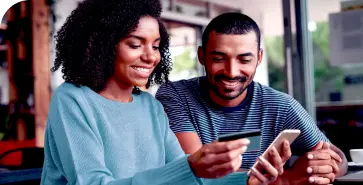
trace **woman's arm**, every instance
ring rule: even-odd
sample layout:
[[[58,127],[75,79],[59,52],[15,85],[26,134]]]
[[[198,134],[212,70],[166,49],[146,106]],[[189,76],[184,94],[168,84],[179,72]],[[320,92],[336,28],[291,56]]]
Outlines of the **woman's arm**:
[[[185,185],[183,184],[199,184],[196,178],[191,170],[187,161],[187,156],[181,157],[181,156],[162,167],[157,168],[150,170],[137,173],[132,177],[121,179],[115,179],[112,173],[107,168],[104,161],[104,149],[102,143],[93,131],[92,127],[86,119],[90,119],[81,109],[74,97],[64,94],[58,93],[53,98],[50,107],[48,122],[46,133],[46,148],[46,157],[53,159],[50,161],[54,163],[68,182],[68,184],[107,185],[120,184],[124,185],[165,184]],[[47,163],[45,162],[43,178],[52,175],[47,168]],[[41,179],[43,184],[51,183],[45,179]]]

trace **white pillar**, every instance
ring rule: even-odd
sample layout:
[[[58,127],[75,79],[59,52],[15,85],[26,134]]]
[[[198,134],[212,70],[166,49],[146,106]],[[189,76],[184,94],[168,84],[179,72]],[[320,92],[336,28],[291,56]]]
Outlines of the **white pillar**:
[[[59,0],[61,1],[56,1],[55,8],[56,20],[54,33],[55,35],[64,23],[66,19],[77,6],[77,5],[80,0]],[[51,74],[51,88],[53,92],[58,86],[64,82],[62,75],[63,75],[60,68],[59,70]],[[54,35],[53,35],[50,46],[51,46],[51,66],[53,66],[55,58],[55,44]]]
[[[253,19],[258,25],[260,29],[261,33],[261,49],[265,50],[264,49],[264,44],[263,40],[264,40],[263,36],[264,31],[263,26],[263,12],[259,7],[262,5],[258,3],[260,2],[251,2],[245,0],[241,2],[242,9],[242,13],[245,14]],[[267,56],[265,51],[263,56],[261,64],[257,67],[257,70],[255,75],[254,80],[264,85],[268,85],[269,84],[268,73],[268,69]]]

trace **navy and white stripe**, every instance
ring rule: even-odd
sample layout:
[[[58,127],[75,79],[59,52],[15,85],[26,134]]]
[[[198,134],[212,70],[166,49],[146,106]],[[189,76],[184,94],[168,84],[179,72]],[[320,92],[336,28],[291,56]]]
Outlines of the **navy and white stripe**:
[[[261,138],[261,150],[248,152],[243,155],[243,168],[248,168],[252,166],[258,156],[263,152],[280,132],[285,129],[297,129],[301,130],[301,134],[292,145],[292,151],[294,155],[301,155],[307,152],[320,140],[329,141],[318,128],[313,120],[297,101],[288,95],[253,81],[249,87],[247,98],[239,106],[230,108],[220,107],[212,102],[209,98],[208,93],[208,88],[204,86],[205,77],[200,77],[191,79],[168,83],[161,86],[156,94],[156,98],[163,104],[164,109],[168,116],[171,129],[176,133],[185,132],[197,132],[203,144],[209,143],[217,139],[219,135],[253,129],[261,129],[262,133]]]

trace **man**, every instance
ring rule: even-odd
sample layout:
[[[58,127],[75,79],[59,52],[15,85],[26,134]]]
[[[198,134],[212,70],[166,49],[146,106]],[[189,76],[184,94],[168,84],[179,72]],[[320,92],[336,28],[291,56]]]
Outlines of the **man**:
[[[291,146],[292,154],[301,156],[290,169],[286,171],[290,179],[304,183],[327,184],[332,182],[336,177],[345,174],[347,170],[347,161],[342,151],[333,145],[329,141],[317,127],[314,121],[297,101],[288,95],[253,81],[254,76],[263,56],[263,52],[260,48],[260,30],[256,23],[248,16],[238,13],[227,13],[214,18],[205,29],[202,38],[202,46],[198,48],[198,60],[205,68],[206,76],[192,79],[168,83],[160,87],[155,97],[162,103],[169,118],[170,126],[175,133],[184,151],[190,154],[195,152],[204,144],[209,143],[216,139],[222,134],[237,132],[252,129],[261,129],[261,150],[244,153],[242,168],[250,168],[259,156],[263,153],[278,134],[285,129],[298,129],[302,132]]]

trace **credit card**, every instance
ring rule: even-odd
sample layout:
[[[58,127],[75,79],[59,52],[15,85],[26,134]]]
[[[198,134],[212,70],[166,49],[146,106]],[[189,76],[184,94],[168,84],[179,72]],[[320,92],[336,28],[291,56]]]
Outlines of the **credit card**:
[[[247,151],[252,151],[259,150],[260,148],[261,130],[257,129],[253,130],[249,130],[241,132],[232,133],[226,134],[221,135],[218,140],[219,141],[221,142],[235,140],[243,138],[246,138],[250,140],[250,145],[249,143]]]

